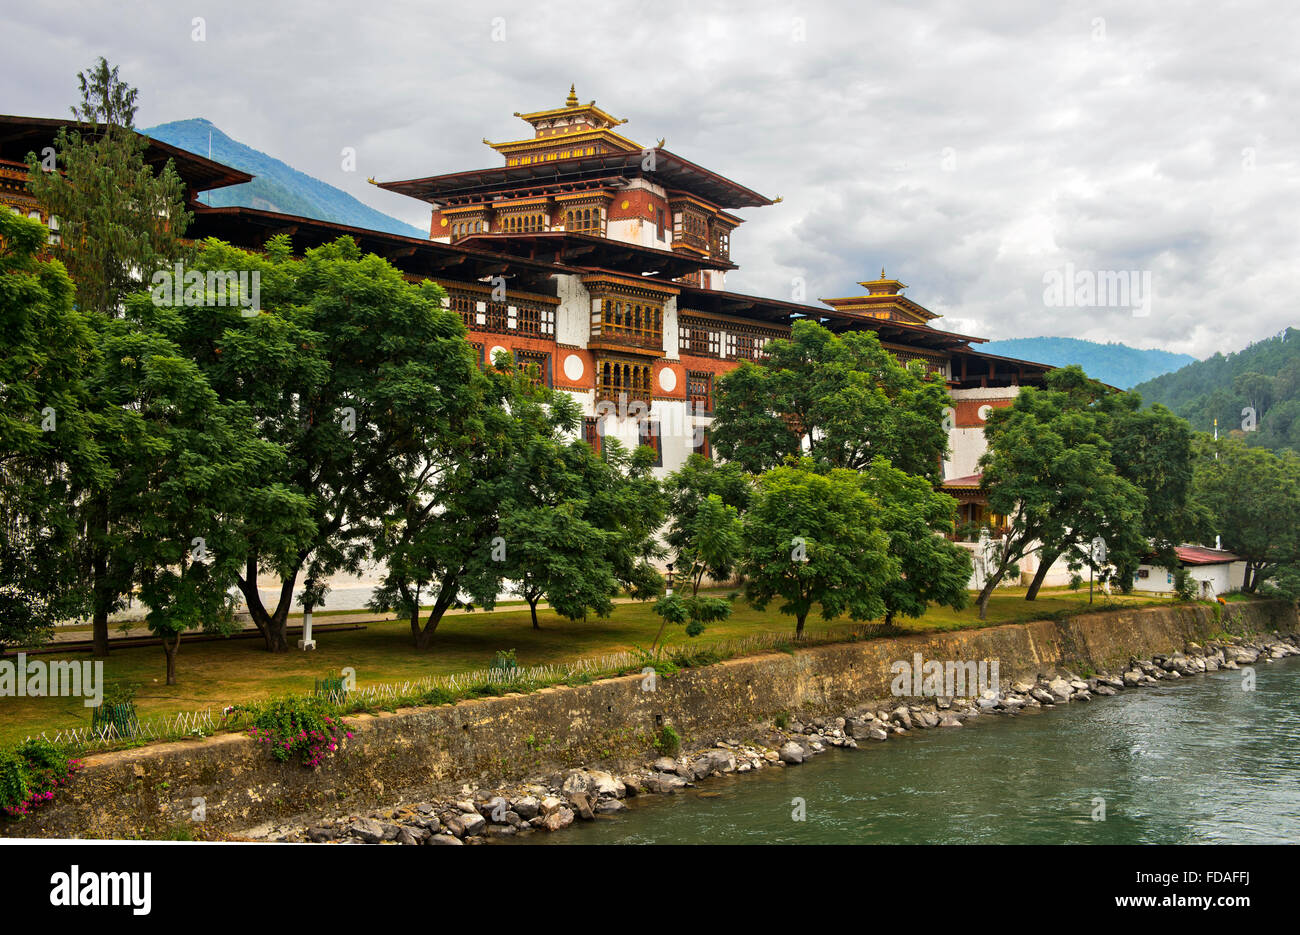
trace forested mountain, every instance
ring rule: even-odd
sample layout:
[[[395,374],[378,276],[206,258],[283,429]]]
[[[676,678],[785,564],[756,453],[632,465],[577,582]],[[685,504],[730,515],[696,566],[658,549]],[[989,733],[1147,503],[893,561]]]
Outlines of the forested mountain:
[[[1035,337],[992,341],[979,345],[979,349],[994,354],[1062,366],[1078,364],[1092,377],[1110,385],[1125,389],[1152,378],[1175,370],[1196,360],[1193,356],[1156,349],[1138,349],[1119,343],[1104,344],[1080,339],[1061,337]]]
[[[215,206],[245,206],[421,238],[428,237],[427,232],[393,218],[364,204],[345,192],[295,169],[283,162],[231,138],[206,119],[194,118],[160,125],[142,131],[146,135],[255,175],[253,182],[214,190],[202,195],[203,203]]]
[[[1196,430],[1211,431],[1217,417],[1220,433],[1242,433],[1249,444],[1275,449],[1290,448],[1300,451],[1300,330],[1289,328],[1281,334],[1252,344],[1241,351],[1226,355],[1218,354],[1134,387],[1143,397],[1145,403],[1162,403],[1191,422]]]

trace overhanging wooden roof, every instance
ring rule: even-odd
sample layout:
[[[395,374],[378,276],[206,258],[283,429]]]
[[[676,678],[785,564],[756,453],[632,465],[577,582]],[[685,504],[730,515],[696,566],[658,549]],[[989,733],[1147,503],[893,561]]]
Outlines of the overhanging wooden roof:
[[[640,152],[602,154],[467,171],[415,179],[377,183],[382,188],[435,204],[453,198],[571,183],[587,181],[594,178],[630,179],[648,176],[665,186],[698,195],[723,208],[755,207],[773,204],[771,199],[661,148],[657,148],[644,155]],[[642,169],[643,160],[653,156],[654,170]]]
[[[168,159],[172,160],[180,177],[192,193],[210,190],[252,181],[252,175],[152,138],[144,137],[149,141],[143,160],[157,172],[163,167]],[[100,136],[101,129],[93,125],[71,120],[8,115],[0,115],[0,159],[23,163],[29,151],[39,155],[45,147],[52,146],[58,130],[62,127],[78,131],[84,135]]]
[[[455,243],[478,249],[527,257],[538,261],[586,267],[598,267],[643,275],[653,275],[673,279],[701,269],[731,270],[737,267],[730,262],[685,255],[674,252],[582,233],[559,231],[518,234],[478,234],[458,239]]]
[[[290,235],[296,252],[316,247],[345,235],[352,237],[363,251],[384,257],[404,273],[428,278],[473,281],[497,275],[512,279],[512,286],[536,293],[554,295],[555,287],[552,278],[557,273],[580,274],[584,270],[510,255],[318,220],[245,207],[213,207],[201,205],[194,206],[194,220],[186,236],[196,239],[212,236],[241,247],[259,249],[273,236],[284,233]]]

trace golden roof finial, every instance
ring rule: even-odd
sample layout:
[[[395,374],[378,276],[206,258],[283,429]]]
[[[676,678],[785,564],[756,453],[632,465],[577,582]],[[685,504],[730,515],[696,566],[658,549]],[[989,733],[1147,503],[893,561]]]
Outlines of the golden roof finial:
[[[576,107],[580,105],[575,91],[575,84],[571,84],[570,92],[566,101],[566,107]]]
[[[880,280],[884,281],[886,277],[885,276],[885,269],[886,268],[882,267],[880,275]]]

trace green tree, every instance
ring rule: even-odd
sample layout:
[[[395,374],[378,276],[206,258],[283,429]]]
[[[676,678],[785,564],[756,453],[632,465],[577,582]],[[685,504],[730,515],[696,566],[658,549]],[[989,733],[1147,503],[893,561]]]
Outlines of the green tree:
[[[777,340],[766,345],[766,359],[756,364],[746,362],[719,379],[712,440],[720,455],[755,474],[779,465],[786,457],[808,455],[821,466],[861,470],[879,455],[901,470],[938,482],[947,443],[942,414],[952,403],[941,374],[925,372],[919,361],[903,367],[870,330],[836,335],[815,322],[795,322],[789,340]]]
[[[1300,525],[1296,519],[1300,514],[1300,457],[1289,451],[1279,455],[1265,449],[1252,447],[1237,439],[1221,438],[1216,442],[1203,435],[1199,443],[1195,474],[1196,495],[1208,510],[1213,531],[1222,537],[1224,547],[1240,556],[1247,563],[1242,591],[1252,593],[1274,576],[1289,582],[1300,565]]]
[[[100,332],[121,315],[126,296],[159,269],[173,263],[185,253],[181,240],[189,221],[184,186],[170,162],[156,174],[142,158],[148,143],[132,129],[137,95],[102,58],[92,69],[79,75],[82,102],[71,111],[84,124],[77,129],[61,128],[55,137],[56,169],[48,170],[36,154],[28,154],[28,186],[35,197],[59,223],[60,237],[51,250],[65,265],[75,283],[78,309],[88,316],[91,328]],[[99,656],[108,654],[108,615],[122,604],[130,586],[131,570],[114,556],[117,523],[122,518],[111,511],[112,493],[101,484],[110,474],[85,473],[76,480],[87,485],[72,494],[80,509],[90,574],[94,652]],[[100,411],[97,428],[107,440],[117,430],[120,414]]]
[[[898,470],[882,458],[877,458],[862,476],[863,489],[876,496],[881,506],[881,524],[889,538],[889,554],[897,563],[901,573],[885,580],[881,590],[885,609],[884,622],[891,625],[896,615],[919,617],[925,614],[932,603],[960,610],[969,603],[968,583],[973,569],[970,552],[938,533],[953,532],[957,504],[953,498],[935,490],[927,480]]]
[[[979,461],[991,510],[1008,517],[1009,530],[1005,539],[994,547],[994,566],[977,598],[981,620],[986,616],[988,601],[996,587],[1021,560],[1036,550],[1040,553],[1039,581],[1052,561],[1068,550],[1099,538],[1127,553],[1140,549],[1142,493],[1131,483],[1120,476],[1111,460],[1111,447],[1104,434],[1109,422],[1090,405],[1096,389],[1077,366],[1049,372],[1045,389],[1023,388],[1011,407],[992,411],[985,430],[989,448]]]
[[[802,637],[808,613],[818,604],[825,620],[846,614],[853,620],[865,620],[883,616],[886,610],[882,592],[886,583],[899,575],[898,562],[889,555],[889,537],[880,524],[882,510],[879,501],[864,489],[859,473],[838,467],[818,474],[808,458],[799,463],[775,468],[762,475],[744,522],[746,597],[761,610],[773,599],[782,599],[780,611],[796,617],[796,635]]]
[[[270,652],[287,652],[287,621],[299,575],[316,583],[339,571],[358,572],[395,508],[406,503],[411,477],[436,469],[420,459],[430,445],[471,447],[474,425],[465,417],[477,407],[477,365],[459,317],[442,307],[443,291],[432,283],[410,284],[385,259],[365,254],[347,236],[294,258],[288,236],[269,239],[263,254],[253,255],[216,241],[205,241],[193,265],[198,271],[255,273],[261,308],[180,306],[179,342],[204,371],[221,401],[246,407],[261,436],[285,453],[284,467],[268,479],[271,495],[248,505],[239,527],[250,545],[238,586]],[[311,522],[308,530],[289,533],[279,521],[280,499],[308,502]],[[279,578],[279,598],[273,606],[263,605],[258,580],[264,571]]]
[[[648,471],[646,464],[636,468],[621,448],[602,459],[583,441],[571,438],[581,420],[577,403],[568,393],[543,392],[551,413],[534,437],[521,437],[521,448],[510,460],[499,508],[505,579],[513,582],[529,605],[534,629],[539,629],[536,607],[543,596],[556,612],[571,619],[585,617],[589,611],[603,618],[610,614],[619,588],[616,559],[625,530],[617,526],[603,527],[592,522],[593,502],[618,485],[632,483],[631,470]]]
[[[107,465],[95,437],[83,373],[97,365],[94,338],[84,314],[75,309],[73,286],[61,262],[38,260],[49,233],[43,224],[0,211],[0,642],[27,643],[46,637],[57,620],[85,612],[87,594],[75,585],[79,577],[79,531],[74,490],[107,484]]]
[[[547,392],[519,372],[503,353],[482,373],[474,365],[462,394],[462,402],[473,401],[454,430],[422,435],[412,453],[415,469],[406,476],[398,498],[379,528],[375,556],[385,562],[387,571],[370,604],[375,609],[394,608],[409,619],[413,643],[420,651],[428,648],[445,613],[459,603],[475,603],[490,609],[504,586],[512,549],[502,533],[501,510],[504,497],[521,494],[514,486],[521,468],[518,463],[572,420],[572,413],[563,405],[552,415],[543,405]],[[542,533],[521,514],[514,529],[519,536]],[[422,616],[421,606],[425,596],[434,598],[427,616]],[[470,361],[473,352],[463,340],[461,353]],[[521,538],[514,549],[527,550]]]
[[[717,582],[733,576],[741,556],[742,528],[740,517],[753,496],[753,484],[750,476],[735,462],[718,463],[702,455],[691,455],[683,466],[668,477],[665,483],[668,500],[669,525],[665,540],[676,561],[679,574],[691,583],[692,596],[696,596],[705,574]]]
[[[231,591],[247,559],[249,543],[244,533],[250,511],[269,501],[277,504],[272,522],[280,535],[300,538],[313,530],[307,498],[287,498],[275,480],[284,470],[284,450],[258,437],[257,427],[244,403],[222,403],[195,362],[184,355],[174,338],[184,331],[184,318],[175,306],[156,304],[150,294],[130,296],[124,317],[108,330],[103,348],[105,365],[95,381],[95,394],[127,414],[120,425],[128,444],[122,448],[114,485],[114,510],[121,515],[115,551],[128,559],[150,629],[159,635],[166,656],[168,684],[174,684],[177,654],[184,631],[194,628],[223,633],[234,627]]]
[[[1126,594],[1131,590],[1138,565],[1148,552],[1154,552],[1160,565],[1171,568],[1177,565],[1174,548],[1181,543],[1201,539],[1206,533],[1207,516],[1195,499],[1193,488],[1193,435],[1190,425],[1160,404],[1142,410],[1139,394],[1131,392],[1102,394],[1097,403],[1109,422],[1105,432],[1111,444],[1111,460],[1119,475],[1140,489],[1145,503],[1140,519],[1140,537],[1120,537],[1108,543],[1107,561],[1115,567],[1120,587]]]

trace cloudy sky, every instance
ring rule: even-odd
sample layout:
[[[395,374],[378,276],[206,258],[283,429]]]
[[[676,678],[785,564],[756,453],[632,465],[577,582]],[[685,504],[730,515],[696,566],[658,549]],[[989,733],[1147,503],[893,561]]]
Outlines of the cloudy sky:
[[[560,105],[573,81],[580,97],[630,121],[621,130],[646,146],[666,137],[666,148],[784,202],[741,212],[748,222],[733,236],[730,289],[787,299],[802,282],[808,299],[848,295],[883,268],[909,285],[908,296],[946,317],[936,325],[993,338],[1063,335],[1206,355],[1237,349],[1300,322],[1294,303],[1300,229],[1299,8],[1285,3],[890,2],[844,3],[572,0],[448,2],[61,2],[48,0],[4,12],[3,112],[61,117],[76,96],[75,74],[103,53],[141,93],[139,126],[205,116],[225,132],[412,224],[427,226],[428,206],[365,184],[501,164],[480,141],[516,139],[530,129],[511,114]],[[1145,316],[1073,293],[1061,303],[1044,293],[1067,265],[1078,274],[1134,270],[1154,293]],[[342,171],[341,150],[358,152],[356,172]]]

